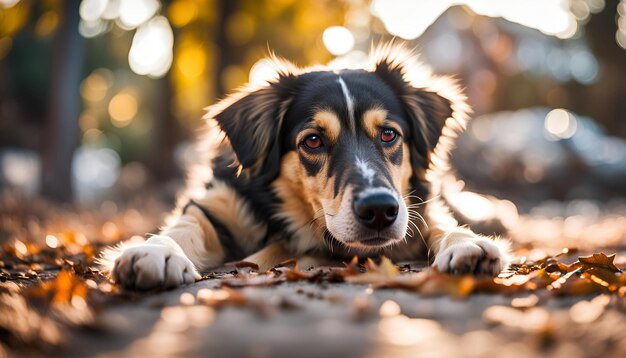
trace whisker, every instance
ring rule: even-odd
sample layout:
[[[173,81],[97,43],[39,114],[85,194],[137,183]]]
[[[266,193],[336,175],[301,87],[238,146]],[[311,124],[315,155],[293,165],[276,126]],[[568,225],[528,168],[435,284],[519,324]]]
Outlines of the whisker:
[[[409,217],[415,220],[418,220],[422,222],[426,228],[428,228],[428,224],[427,223],[421,214],[415,210],[411,209],[409,209],[408,212]]]
[[[411,198],[413,199],[417,199],[421,201],[418,203],[413,203],[408,206],[414,207],[417,206],[421,206],[428,203],[433,201],[441,197],[441,194],[439,194],[427,200],[423,200],[421,197],[412,195],[409,195],[410,193],[402,197],[405,199]]]
[[[327,228],[324,229],[323,238],[324,242],[328,245],[329,250],[331,253],[332,255],[334,252],[334,248],[333,241],[337,241],[335,240],[333,240],[332,234],[329,232]]]

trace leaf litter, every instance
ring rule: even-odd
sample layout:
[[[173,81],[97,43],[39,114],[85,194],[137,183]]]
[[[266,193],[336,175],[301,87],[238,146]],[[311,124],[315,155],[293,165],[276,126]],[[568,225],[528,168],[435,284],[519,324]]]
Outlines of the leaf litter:
[[[576,248],[567,248],[553,255],[538,251],[519,250],[518,259],[499,277],[451,276],[430,268],[409,263],[398,266],[384,256],[359,261],[356,257],[340,266],[324,266],[302,269],[296,260],[288,260],[263,273],[254,263],[244,262],[231,263],[232,271],[208,273],[202,279],[216,281],[216,287],[181,296],[180,307],[164,309],[162,320],[171,321],[181,312],[189,316],[188,322],[208,322],[214,319],[214,311],[227,307],[251,307],[262,316],[270,316],[273,309],[302,309],[302,304],[290,298],[280,297],[269,304],[249,298],[244,289],[296,283],[314,283],[321,289],[336,283],[366,286],[368,290],[399,289],[422,296],[447,296],[461,300],[473,294],[495,294],[512,298],[509,306],[498,305],[489,307],[483,312],[483,322],[503,326],[526,333],[533,332],[548,341],[554,340],[554,317],[538,306],[553,297],[590,296],[575,303],[569,308],[568,322],[588,324],[598,321],[610,306],[622,314],[626,309],[626,278],[624,261],[618,262],[615,254],[600,252],[579,256]],[[130,292],[117,288],[95,264],[94,259],[103,247],[129,234],[122,230],[124,224],[115,224],[115,218],[83,227],[68,228],[58,224],[51,229],[32,217],[35,223],[14,225],[3,228],[6,239],[0,248],[0,353],[10,349],[28,349],[40,352],[55,352],[67,342],[68,328],[104,329],[96,318],[109,305],[140,300],[153,293]],[[364,319],[374,311],[372,302],[365,297],[357,297],[351,303],[356,319]],[[297,291],[307,298],[325,298],[318,292]],[[328,301],[339,302],[343,300],[329,295]],[[47,240],[35,240],[33,231]],[[20,225],[30,228],[28,234],[23,233]]]

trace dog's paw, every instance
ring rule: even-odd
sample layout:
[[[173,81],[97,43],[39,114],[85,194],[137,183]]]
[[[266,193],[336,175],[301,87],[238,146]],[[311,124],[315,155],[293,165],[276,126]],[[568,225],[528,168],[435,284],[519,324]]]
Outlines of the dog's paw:
[[[470,237],[454,243],[439,253],[436,257],[433,264],[439,271],[452,274],[468,274],[496,276],[508,266],[509,259],[506,246],[493,240],[482,237]]]
[[[193,264],[181,251],[167,244],[153,243],[146,243],[138,246],[127,248],[121,254],[115,261],[111,273],[113,281],[118,284],[127,289],[145,290],[159,288],[171,288],[195,282],[200,276]]]

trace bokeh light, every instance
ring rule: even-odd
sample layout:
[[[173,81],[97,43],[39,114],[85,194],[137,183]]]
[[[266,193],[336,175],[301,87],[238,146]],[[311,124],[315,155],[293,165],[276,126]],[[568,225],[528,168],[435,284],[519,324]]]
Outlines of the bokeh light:
[[[333,26],[326,29],[323,33],[322,38],[325,46],[331,54],[338,56],[343,55],[347,53],[354,48],[355,40],[353,34],[346,28],[342,26]]]
[[[83,0],[80,5],[79,12],[81,19],[87,22],[92,22],[98,20],[105,10],[107,6],[108,0]]]
[[[149,20],[160,8],[160,3],[156,0],[120,0],[119,11],[119,20],[124,26],[131,29],[139,26]]]
[[[83,146],[76,150],[72,164],[72,174],[75,193],[79,202],[87,203],[98,201],[117,180],[119,176],[121,164],[120,158],[117,152],[109,148],[96,148]]]
[[[93,102],[97,102],[103,100],[112,84],[112,78],[113,76],[109,70],[105,69],[99,69],[94,71],[87,77],[82,81],[80,91],[82,96],[86,101]]]
[[[35,32],[37,36],[42,37],[46,37],[51,35],[56,29],[58,25],[59,21],[59,17],[55,11],[47,11],[39,17],[35,26]]]
[[[563,109],[554,109],[547,114],[545,118],[545,128],[550,138],[557,139],[566,139],[571,137],[575,134],[577,127],[577,122],[575,117],[567,111]]]
[[[111,116],[112,124],[117,127],[122,128],[127,126],[133,120],[137,113],[139,105],[137,95],[131,90],[124,90],[114,96],[109,103],[108,107],[109,115]]]
[[[617,15],[616,20],[618,27],[616,34],[616,41],[620,47],[626,50],[626,0],[620,0],[619,5],[618,3],[617,10],[618,14]]]
[[[130,66],[133,71],[138,74],[158,78],[166,74],[170,67],[173,59],[173,32],[166,18],[159,16],[138,28],[134,36],[128,57]]]
[[[110,24],[102,19],[97,19],[92,21],[86,21],[82,20],[79,24],[79,32],[83,37],[88,38],[93,38],[102,34],[106,32],[110,29]]]
[[[176,64],[178,68],[185,77],[192,78],[200,76],[205,72],[207,57],[204,48],[198,44],[199,45],[191,45],[185,46],[180,49],[180,53],[177,59]]]
[[[46,235],[45,241],[47,246],[54,249],[55,248],[57,248],[59,244],[59,241],[57,237],[53,235],[49,234],[50,235]]]
[[[198,6],[196,2],[192,0],[179,0],[172,2],[168,9],[168,17],[172,23],[176,27],[182,27],[188,24],[196,18],[198,14]]]
[[[28,151],[7,150],[9,151],[0,152],[0,179],[3,178],[10,187],[18,188],[25,194],[29,196],[36,196],[39,187],[41,168],[40,158],[34,152]]]

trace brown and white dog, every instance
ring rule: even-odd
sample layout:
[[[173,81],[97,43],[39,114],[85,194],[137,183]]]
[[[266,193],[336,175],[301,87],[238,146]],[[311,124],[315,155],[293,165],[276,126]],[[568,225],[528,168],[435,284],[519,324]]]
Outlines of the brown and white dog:
[[[205,161],[190,173],[187,188],[169,222],[158,234],[137,245],[123,245],[105,252],[102,262],[107,263],[114,281],[129,289],[172,287],[193,282],[200,277],[199,272],[217,267],[230,260],[244,260],[257,263],[263,271],[286,259],[307,256],[348,258],[354,255],[362,257],[383,254],[397,260],[416,258],[428,251],[435,254],[434,263],[440,271],[459,274],[497,275],[508,263],[508,245],[504,242],[477,235],[468,228],[460,227],[447,208],[440,194],[443,174],[448,170],[448,151],[458,133],[464,129],[469,109],[458,87],[450,79],[430,77],[420,84],[414,56],[400,46],[389,44],[374,49],[370,68],[334,70],[323,67],[300,69],[283,60],[274,59],[279,76],[262,86],[247,86],[208,109],[208,132],[199,142]]]

